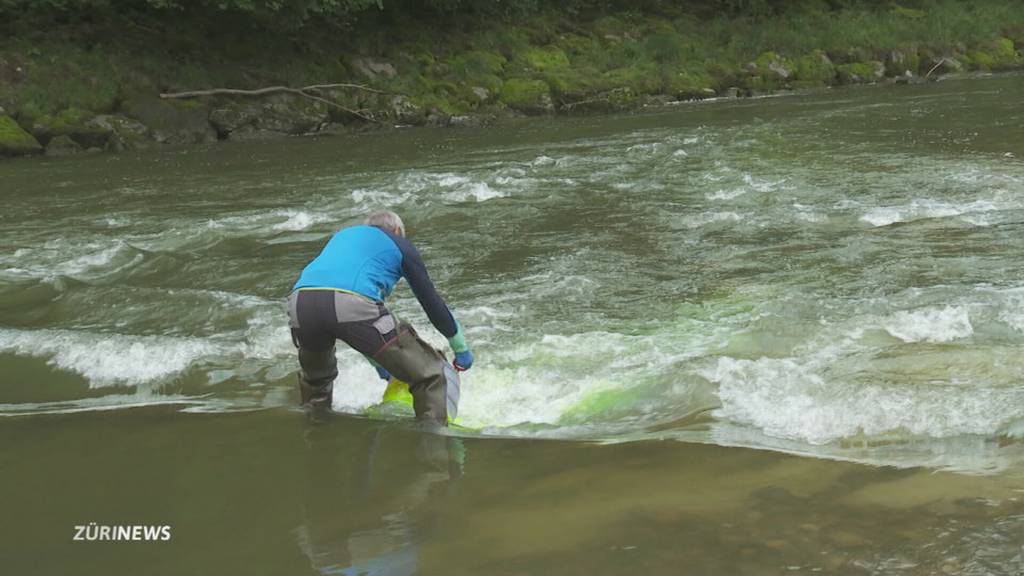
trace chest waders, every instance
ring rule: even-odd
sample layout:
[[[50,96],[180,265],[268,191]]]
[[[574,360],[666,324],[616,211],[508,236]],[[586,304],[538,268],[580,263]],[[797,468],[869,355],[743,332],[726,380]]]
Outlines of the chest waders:
[[[383,304],[349,292],[326,289],[299,289],[287,298],[289,322],[293,342],[297,348],[300,366],[299,387],[302,404],[312,408],[329,409],[334,381],[338,373],[335,355],[335,341],[340,340],[382,367],[398,379],[408,383],[417,419],[445,426],[456,417],[459,397],[459,376],[441,352],[420,338],[412,326],[397,320]]]

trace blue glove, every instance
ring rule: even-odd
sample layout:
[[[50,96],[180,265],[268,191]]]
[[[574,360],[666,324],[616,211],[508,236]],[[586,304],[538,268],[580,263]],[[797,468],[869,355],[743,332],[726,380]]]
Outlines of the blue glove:
[[[455,353],[454,367],[459,371],[464,371],[470,369],[474,361],[474,356],[470,350],[467,349],[463,351]]]
[[[375,366],[375,368],[379,376],[382,380],[389,381],[391,377],[390,373],[385,369],[383,367]]]

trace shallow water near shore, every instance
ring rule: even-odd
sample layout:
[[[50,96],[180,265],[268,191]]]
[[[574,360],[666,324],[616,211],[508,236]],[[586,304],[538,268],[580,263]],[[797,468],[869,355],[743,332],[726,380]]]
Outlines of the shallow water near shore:
[[[489,130],[416,130],[66,159],[0,163],[5,204],[0,255],[0,486],[7,495],[0,559],[14,573],[433,573],[1016,574],[1024,564],[1024,279],[1024,114],[1018,105],[1024,77],[1016,75],[765,99],[685,105],[628,116],[527,121]],[[295,407],[294,360],[281,301],[301,268],[335,230],[381,206],[401,212],[437,284],[466,328],[479,362],[465,377],[460,422],[473,431],[439,435],[365,417],[383,390],[369,365],[342,350],[332,418],[313,424]],[[74,526],[170,525],[170,542],[76,542]],[[406,287],[399,288],[391,306],[440,346]]]

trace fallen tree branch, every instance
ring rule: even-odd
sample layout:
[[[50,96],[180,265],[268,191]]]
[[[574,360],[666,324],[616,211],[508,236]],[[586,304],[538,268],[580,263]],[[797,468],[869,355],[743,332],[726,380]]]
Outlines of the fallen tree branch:
[[[293,88],[285,86],[273,86],[256,89],[243,89],[221,88],[160,94],[160,99],[184,99],[208,96],[225,95],[260,96],[276,93],[289,93],[305,97],[339,109],[367,121],[378,123],[379,121],[358,111],[346,107],[331,100],[307,92],[317,90],[317,91],[335,88],[353,88],[380,94],[386,94],[384,92],[356,84],[337,83],[306,86],[299,88]]]
[[[942,57],[929,71],[925,76],[925,79],[928,79],[934,71],[940,67],[944,62],[945,64],[946,58]]]
[[[362,85],[345,83],[336,83],[332,84],[328,84],[312,85],[300,88],[300,90],[322,90],[338,88],[351,88],[378,94],[388,94],[386,92],[367,87]]]

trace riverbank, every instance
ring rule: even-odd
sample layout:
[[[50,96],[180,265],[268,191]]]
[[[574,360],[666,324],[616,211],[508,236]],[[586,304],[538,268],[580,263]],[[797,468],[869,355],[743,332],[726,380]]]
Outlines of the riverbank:
[[[714,97],[741,97],[854,84],[917,82],[956,72],[1013,70],[1024,67],[1024,14],[1016,3],[995,1],[964,6],[955,2],[930,3],[924,8],[887,7],[832,10],[824,3],[807,3],[783,13],[717,15],[662,7],[656,10],[574,12],[548,9],[519,18],[487,19],[474,15],[371,11],[342,27],[309,21],[299,28],[272,29],[243,17],[212,19],[206,14],[144,12],[88,21],[10,19],[5,40],[0,41],[0,155],[61,155],[209,142],[351,132],[395,126],[478,126],[506,117],[622,112],[648,105]],[[276,86],[289,88],[253,95],[216,93],[188,98],[164,98],[160,95],[224,88],[258,90]]]

